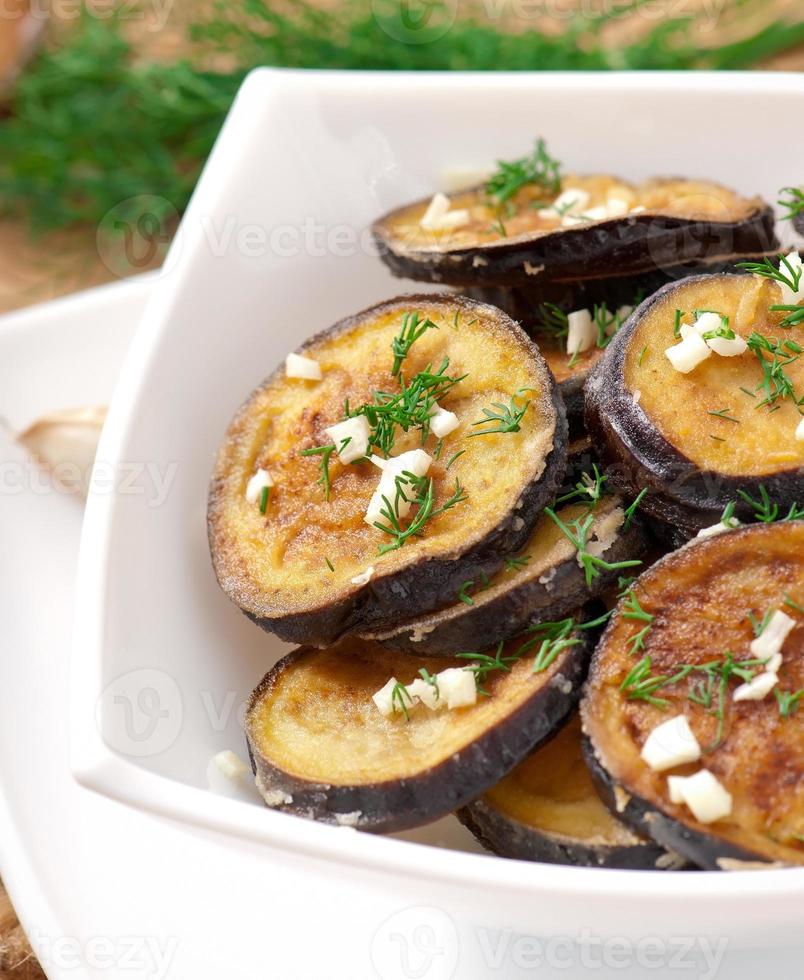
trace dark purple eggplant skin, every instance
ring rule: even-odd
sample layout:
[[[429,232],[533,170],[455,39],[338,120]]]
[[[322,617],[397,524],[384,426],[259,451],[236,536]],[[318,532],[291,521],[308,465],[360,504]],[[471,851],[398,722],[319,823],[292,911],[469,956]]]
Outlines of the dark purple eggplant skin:
[[[601,570],[592,587],[586,585],[585,574],[574,556],[558,565],[549,589],[537,579],[523,582],[503,592],[487,603],[470,605],[458,601],[447,609],[456,615],[441,622],[417,641],[412,640],[419,619],[389,634],[379,634],[375,637],[384,647],[413,655],[451,656],[460,651],[487,650],[539,623],[563,619],[592,599],[617,584],[621,570]],[[640,522],[635,519],[627,531],[621,533],[603,557],[611,563],[638,558],[647,552],[649,538]]]
[[[718,523],[726,504],[737,501],[736,517],[749,521],[753,513],[751,507],[739,501],[738,490],[757,498],[762,485],[773,500],[786,509],[804,499],[804,470],[761,476],[734,476],[700,469],[666,440],[650,421],[624,384],[624,364],[628,343],[640,320],[655,305],[664,301],[680,284],[670,282],[636,308],[609,345],[603,357],[591,371],[584,388],[586,427],[603,462],[610,486],[627,497],[635,497],[642,489],[649,489],[640,505],[643,511],[676,530],[685,540],[694,537],[701,529]],[[684,279],[684,284],[713,279],[709,275]]]
[[[567,460],[568,428],[564,404],[552,373],[544,364],[544,380],[556,419],[553,445],[539,477],[523,488],[520,507],[511,513],[472,548],[461,555],[427,559],[387,577],[376,576],[363,588],[339,602],[328,604],[314,612],[276,616],[261,615],[246,608],[225,586],[232,570],[219,567],[216,557],[215,509],[221,480],[214,475],[210,485],[207,522],[207,530],[214,571],[221,587],[252,622],[286,642],[325,647],[345,635],[381,625],[392,624],[409,615],[411,608],[430,610],[456,593],[467,579],[493,574],[502,566],[505,556],[518,552],[526,542],[539,516],[554,497],[565,473]],[[468,298],[446,294],[412,294],[396,298],[361,311],[312,337],[299,348],[302,353],[325,337],[348,331],[366,317],[403,302],[407,305],[442,300],[458,307],[466,315],[477,315],[479,310],[488,311],[488,306]],[[537,347],[505,313],[494,310],[501,320],[514,333],[522,337],[535,356],[542,360]],[[268,385],[285,368],[281,366],[262,383]],[[253,391],[234,418],[246,410],[253,396]]]
[[[765,258],[778,259],[778,242],[767,252],[734,256],[707,261],[694,260],[672,266],[658,267],[636,274],[597,276],[579,280],[539,283],[515,286],[470,286],[461,291],[466,295],[504,310],[539,342],[540,306],[545,303],[553,303],[567,312],[605,304],[610,311],[625,305],[633,306],[669,283],[693,276],[722,273],[733,274],[745,274],[734,266],[736,262],[762,262]]]
[[[570,684],[569,689],[549,682],[507,717],[464,748],[430,769],[407,778],[353,786],[333,785],[307,780],[278,768],[257,753],[249,742],[247,748],[260,794],[278,790],[291,797],[293,801],[270,808],[329,824],[343,824],[345,815],[350,827],[375,833],[385,833],[417,827],[442,817],[475,799],[500,780],[565,722],[577,705],[588,668],[591,651],[584,635],[580,634],[582,642],[566,650],[562,657],[560,673]],[[248,711],[272,683],[280,670],[301,651],[294,651],[275,665],[251,695]]]
[[[630,845],[591,845],[585,842],[538,831],[502,814],[480,798],[460,809],[455,815],[486,849],[499,856],[514,859],[584,867],[647,870],[668,869],[674,865],[664,847],[649,838]]]
[[[587,226],[557,230],[534,238],[523,235],[485,245],[466,248],[396,251],[383,225],[395,212],[384,216],[372,225],[372,234],[381,259],[396,276],[427,282],[459,286],[501,286],[533,285],[537,278],[539,282],[584,280],[590,278],[590,271],[597,277],[646,274],[660,267],[672,267],[688,261],[726,261],[736,255],[748,255],[770,251],[777,246],[774,212],[770,206],[763,201],[752,214],[738,222],[698,221],[652,213],[638,214],[604,220]],[[545,266],[536,276],[526,270]]]
[[[804,211],[800,211],[792,218],[792,225],[797,234],[804,236]]]
[[[667,850],[676,852],[700,869],[709,870],[724,870],[728,862],[737,861],[754,865],[758,862],[766,864],[770,867],[779,866],[777,862],[770,862],[761,855],[734,846],[712,835],[697,832],[671,818],[645,800],[631,794],[617,786],[597,755],[590,739],[584,735],[583,742],[584,757],[600,796],[615,816],[641,834],[651,838]],[[627,802],[618,806],[617,801],[618,796]]]

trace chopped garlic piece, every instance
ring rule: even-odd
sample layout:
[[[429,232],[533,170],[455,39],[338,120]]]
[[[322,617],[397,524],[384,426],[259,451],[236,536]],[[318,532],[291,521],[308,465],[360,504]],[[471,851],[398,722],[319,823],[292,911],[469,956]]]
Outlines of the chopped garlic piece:
[[[436,684],[434,685],[426,681],[422,678],[417,678],[407,686],[407,690],[411,697],[416,698],[427,707],[432,710],[437,710],[442,707],[446,707],[446,701],[440,697],[440,688],[438,682],[438,678],[436,675]]]
[[[444,438],[455,430],[460,424],[456,414],[444,409],[434,402],[430,416],[430,429],[435,437],[438,439]]]
[[[651,731],[642,748],[641,757],[651,769],[658,772],[697,760],[701,757],[701,749],[685,715],[681,714],[659,725]]]
[[[351,584],[360,586],[368,583],[372,577],[375,571],[374,566],[370,566],[368,569],[351,579]]]
[[[460,209],[450,210],[450,200],[445,194],[438,192],[432,198],[420,222],[420,227],[433,231],[453,229],[469,222],[470,216],[468,209]]]
[[[582,189],[576,188],[567,188],[558,195],[553,202],[550,209],[545,209],[542,213],[547,213],[549,210],[551,216],[560,215],[564,216],[571,215],[576,215],[582,212],[588,205],[591,198],[589,193]]]
[[[804,441],[804,416],[802,416],[795,430],[795,439],[799,441]]]
[[[624,510],[620,507],[615,507],[604,517],[598,521],[594,527],[592,540],[587,543],[586,550],[589,554],[599,558],[616,542],[618,530],[623,526],[625,518]],[[577,557],[579,564],[583,567],[580,553]]]
[[[567,345],[566,352],[570,355],[583,352],[593,347],[597,339],[597,329],[593,321],[591,313],[588,309],[569,312],[567,319],[568,326]]]
[[[732,517],[726,522],[722,521],[714,525],[701,529],[696,536],[698,538],[707,538],[715,536],[737,528],[743,525],[737,518]]]
[[[583,214],[578,217],[594,221],[603,220],[610,216],[607,206],[602,205],[585,209]]]
[[[776,685],[778,682],[778,677],[775,672],[771,672],[766,670],[766,671],[756,676],[750,681],[741,684],[734,690],[733,699],[736,702],[747,700],[761,700],[765,698]]]
[[[696,333],[690,332],[681,342],[667,349],[665,353],[674,368],[681,373],[689,373],[711,355],[712,351],[705,341]]]
[[[614,197],[608,197],[606,205],[606,210],[609,217],[619,217],[628,213],[628,202],[622,199]]]
[[[366,416],[360,415],[345,420],[332,426],[326,428],[325,431],[335,445],[339,458],[343,463],[348,464],[365,457],[371,433],[370,427]]]
[[[671,802],[686,804],[698,821],[702,823],[712,823],[729,815],[732,810],[732,797],[711,772],[703,769],[689,777],[668,776],[668,785]]]
[[[778,283],[782,294],[782,304],[787,305],[796,305],[804,301],[804,275],[802,275],[799,284],[799,290],[794,290],[784,283]],[[793,269],[797,271],[802,271],[802,259],[797,251],[793,251],[786,257],[788,262]],[[790,278],[790,273],[784,264],[780,262],[780,268],[783,274]]]
[[[383,687],[371,697],[377,708],[383,716],[390,717],[396,712],[397,706],[392,697],[394,690],[398,683],[395,677],[392,677]]]
[[[274,482],[269,472],[263,468],[259,468],[252,476],[247,483],[245,495],[246,501],[251,504],[256,503],[260,498],[263,489],[273,487]]]
[[[477,687],[473,672],[464,668],[449,668],[440,672],[436,676],[441,697],[445,700],[449,709],[467,706],[475,704],[477,699]]]
[[[251,777],[251,769],[237,754],[230,750],[224,750],[212,757],[212,761],[219,771],[227,778],[233,780],[237,780],[246,776]]]
[[[375,523],[388,519],[383,518],[382,511],[386,506],[384,498],[386,498],[399,517],[405,517],[411,511],[412,501],[400,497],[397,502],[397,492],[396,479],[406,471],[418,477],[426,476],[432,463],[432,459],[424,450],[418,449],[409,451],[385,460],[380,481],[369,503],[364,519],[366,523],[373,527]]]
[[[320,365],[315,359],[300,355],[295,353],[290,353],[286,359],[286,374],[287,378],[320,381],[322,378],[322,373]]]
[[[796,625],[796,621],[777,608],[773,613],[761,634],[750,643],[750,652],[754,658],[766,660],[780,652],[786,638]]]
[[[738,334],[733,338],[716,337],[706,340],[707,345],[717,354],[721,356],[728,357],[738,356],[744,353],[748,348],[747,342]]]
[[[769,658],[765,663],[765,672],[772,673],[778,673],[783,661],[782,653],[776,653]]]
[[[724,326],[724,322],[720,315],[715,312],[707,311],[701,313],[692,326],[694,330],[702,336],[706,332],[714,331],[719,329]]]

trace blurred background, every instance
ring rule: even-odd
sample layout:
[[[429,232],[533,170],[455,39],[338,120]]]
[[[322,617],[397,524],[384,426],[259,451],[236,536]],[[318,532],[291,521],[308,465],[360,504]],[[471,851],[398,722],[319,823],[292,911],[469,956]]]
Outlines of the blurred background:
[[[288,0],[284,2],[181,0],[0,0],[0,313],[158,265],[238,86],[251,67],[267,64],[308,68],[419,70],[804,69],[804,15],[798,0],[338,0]]]

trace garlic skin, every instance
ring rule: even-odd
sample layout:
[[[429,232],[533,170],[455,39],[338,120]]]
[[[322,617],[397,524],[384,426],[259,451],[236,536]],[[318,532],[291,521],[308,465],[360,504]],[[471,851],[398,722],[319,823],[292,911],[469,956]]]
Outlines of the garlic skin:
[[[106,407],[97,406],[62,410],[42,416],[16,437],[17,443],[22,446],[41,467],[50,473],[56,485],[64,492],[77,494],[86,497],[98,443],[107,412]]]

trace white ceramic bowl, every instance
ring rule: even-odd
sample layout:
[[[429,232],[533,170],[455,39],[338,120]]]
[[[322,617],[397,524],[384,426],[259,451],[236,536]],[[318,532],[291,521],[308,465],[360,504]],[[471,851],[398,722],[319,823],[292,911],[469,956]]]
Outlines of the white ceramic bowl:
[[[244,84],[204,173],[130,351],[99,451],[101,482],[90,498],[82,541],[73,657],[72,752],[74,772],[82,784],[134,806],[235,836],[255,847],[266,844],[328,863],[334,876],[391,872],[465,928],[534,933],[576,938],[584,928],[601,937],[668,942],[674,937],[728,941],[732,948],[795,944],[804,916],[804,870],[704,874],[607,871],[530,864],[480,855],[449,822],[394,840],[323,826],[208,793],[205,776],[209,756],[227,746],[243,753],[242,706],[251,689],[284,648],[248,622],[218,589],[209,562],[205,525],[207,484],[218,443],[234,411],[253,387],[308,335],[375,301],[419,287],[392,279],[367,244],[366,227],[380,212],[438,187],[446,168],[480,166],[524,152],[539,134],[569,169],[611,171],[635,178],[666,172],[706,176],[775,201],[777,189],[802,179],[792,144],[804,102],[804,77],[788,75],[627,74],[357,74],[258,70]],[[439,915],[426,910],[414,921],[438,935]],[[462,966],[461,976],[487,975]],[[423,846],[437,838],[448,847]]]

